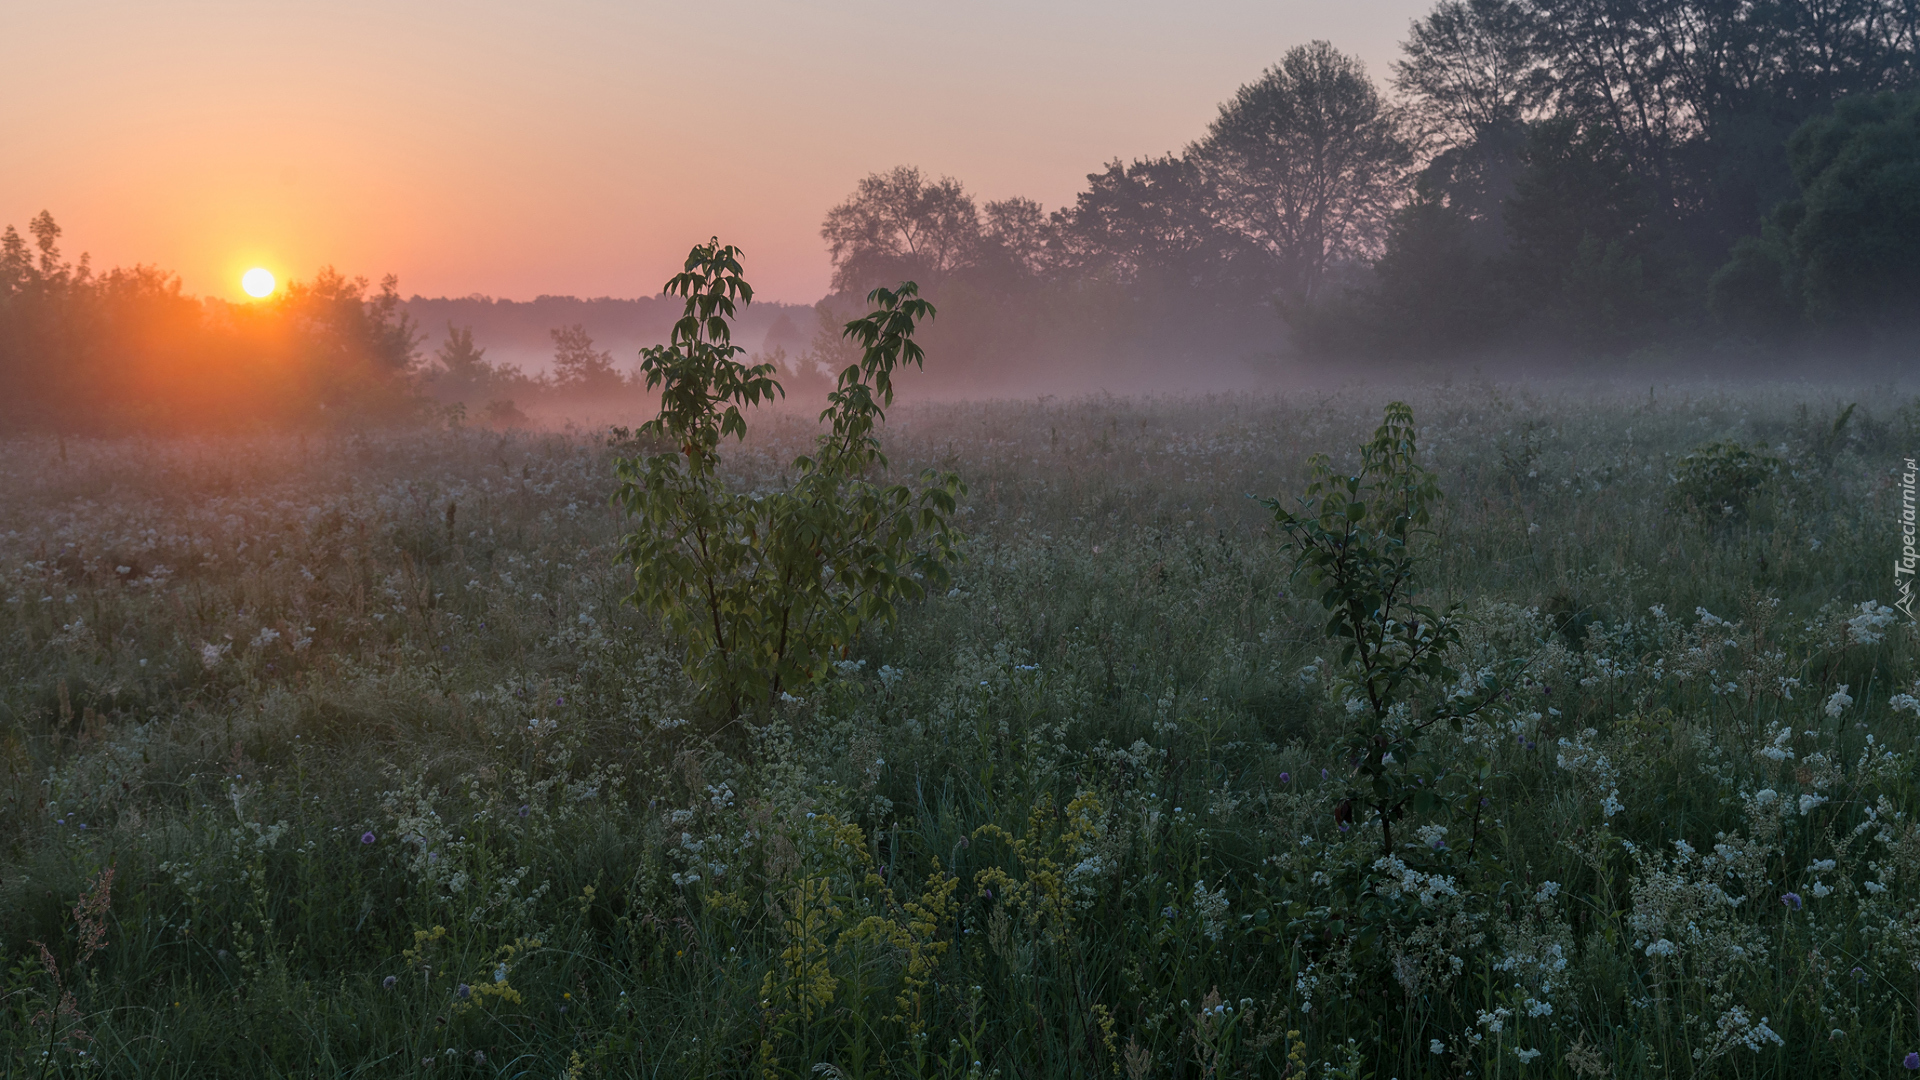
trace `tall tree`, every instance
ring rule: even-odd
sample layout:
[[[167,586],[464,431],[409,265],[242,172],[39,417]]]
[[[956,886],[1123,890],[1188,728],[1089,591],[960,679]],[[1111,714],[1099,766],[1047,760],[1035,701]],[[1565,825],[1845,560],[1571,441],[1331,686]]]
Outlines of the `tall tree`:
[[[1078,195],[1074,204],[1054,214],[1060,248],[1057,260],[1071,274],[1145,288],[1216,291],[1242,277],[1259,280],[1252,264],[1264,262],[1250,243],[1212,216],[1202,172],[1190,158],[1167,155],[1125,163],[1115,159],[1103,172],[1088,175],[1088,188]]]
[[[1358,60],[1318,41],[1291,50],[1258,80],[1241,88],[1191,152],[1208,188],[1214,213],[1222,222],[1268,253],[1275,263],[1281,298],[1295,303],[1316,301],[1329,268],[1342,258],[1372,255],[1405,186],[1414,158],[1399,115],[1384,102]]]
[[[829,210],[821,229],[834,265],[832,285],[837,293],[860,293],[887,282],[912,279],[930,291],[976,258],[983,235],[979,211],[972,197],[951,176],[929,181],[916,167],[900,166],[887,173],[874,173],[861,180],[849,200]]]
[[[1442,0],[1429,14],[1411,24],[1408,40],[1402,43],[1403,58],[1393,64],[1393,87],[1409,99],[1423,134],[1456,146],[1472,143],[1485,131],[1503,129],[1535,118],[1550,89],[1549,74],[1540,63],[1534,40],[1539,23],[1535,13],[1518,0]]]

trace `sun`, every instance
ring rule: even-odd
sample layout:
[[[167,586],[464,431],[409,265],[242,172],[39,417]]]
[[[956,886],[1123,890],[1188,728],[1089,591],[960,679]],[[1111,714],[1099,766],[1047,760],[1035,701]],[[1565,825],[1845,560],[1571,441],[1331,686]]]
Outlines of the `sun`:
[[[266,269],[257,267],[247,271],[242,277],[241,284],[244,291],[250,296],[256,298],[263,298],[271,294],[277,285],[274,275]]]

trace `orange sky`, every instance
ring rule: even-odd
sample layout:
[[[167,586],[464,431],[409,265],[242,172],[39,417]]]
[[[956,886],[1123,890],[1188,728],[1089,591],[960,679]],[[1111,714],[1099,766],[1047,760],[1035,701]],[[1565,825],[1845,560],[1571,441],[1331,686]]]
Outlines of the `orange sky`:
[[[810,303],[825,291],[830,270],[817,225],[863,174],[905,163],[958,178],[983,199],[1027,194],[1052,209],[1069,200],[1103,161],[1176,150],[1199,134],[1222,101],[1290,47],[1318,36],[1362,57],[1381,81],[1409,22],[1430,0],[1262,0],[932,3],[835,0],[807,5],[744,0],[728,3],[131,2],[0,3],[0,39],[10,44],[0,108],[0,223],[20,226],[44,207],[63,225],[68,255],[90,250],[98,267],[146,261],[181,273],[188,291],[240,298],[239,275],[252,264],[302,278],[328,262],[351,274],[398,273],[406,295],[651,295],[693,244],[714,233],[746,250],[749,278],[768,299]]]

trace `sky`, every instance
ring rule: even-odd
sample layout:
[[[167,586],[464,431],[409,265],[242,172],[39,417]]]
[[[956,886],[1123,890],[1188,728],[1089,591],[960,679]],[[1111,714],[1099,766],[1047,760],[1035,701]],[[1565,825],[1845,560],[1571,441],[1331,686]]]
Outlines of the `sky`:
[[[694,244],[714,235],[743,249],[748,278],[765,298],[809,304],[825,293],[831,270],[818,223],[867,174],[905,164],[958,179],[982,201],[1024,194],[1053,209],[1067,203],[1103,163],[1178,150],[1199,136],[1224,101],[1294,45],[1321,38],[1360,58],[1382,86],[1408,25],[1432,0],[1090,0],[657,3],[554,0],[527,2],[12,0],[0,4],[0,38],[11,45],[0,97],[0,223],[21,227],[44,208],[62,225],[65,253],[91,252],[95,267],[148,263],[179,273],[187,292],[239,299],[241,273],[254,265],[303,279],[323,264],[372,279],[395,272],[403,296],[653,295]]]

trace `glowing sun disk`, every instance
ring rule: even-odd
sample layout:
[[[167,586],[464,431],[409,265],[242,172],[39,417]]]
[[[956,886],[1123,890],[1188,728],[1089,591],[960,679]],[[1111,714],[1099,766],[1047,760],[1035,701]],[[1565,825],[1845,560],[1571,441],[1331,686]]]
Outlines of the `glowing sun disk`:
[[[252,268],[244,274],[241,282],[243,290],[250,296],[262,299],[272,293],[277,283],[273,274],[264,268]]]

